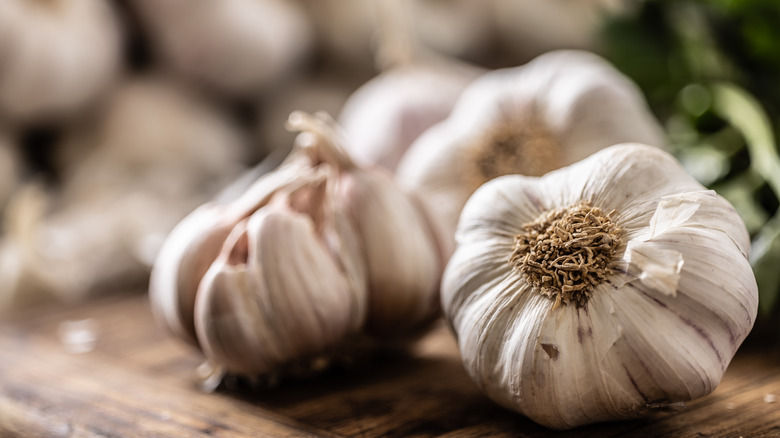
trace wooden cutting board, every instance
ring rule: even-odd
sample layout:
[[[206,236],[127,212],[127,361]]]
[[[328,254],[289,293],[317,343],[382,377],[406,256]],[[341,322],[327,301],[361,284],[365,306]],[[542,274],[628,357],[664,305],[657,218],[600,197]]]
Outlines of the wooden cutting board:
[[[146,295],[134,294],[102,298],[82,306],[54,307],[18,313],[0,322],[0,437],[294,437],[317,436],[374,437],[451,436],[466,437],[499,436],[526,437],[780,437],[780,354],[742,349],[732,363],[716,392],[672,412],[658,412],[642,420],[593,425],[566,432],[552,432],[497,406],[480,394],[462,369],[454,341],[442,324],[422,340],[409,355],[379,357],[348,370],[334,370],[314,380],[291,382],[273,389],[253,389],[240,384],[206,393],[199,389],[196,370],[203,360],[199,354],[171,338],[153,322]],[[89,328],[75,328],[67,323],[84,320]]]

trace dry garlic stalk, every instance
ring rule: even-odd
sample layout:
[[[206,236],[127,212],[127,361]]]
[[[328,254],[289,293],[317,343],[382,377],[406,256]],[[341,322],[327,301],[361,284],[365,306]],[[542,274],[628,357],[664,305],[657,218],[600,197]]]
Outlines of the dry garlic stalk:
[[[420,197],[437,228],[446,253],[451,253],[456,222],[465,201],[475,189],[490,179],[507,174],[541,175],[549,171],[577,161],[600,149],[620,142],[635,141],[661,146],[665,143],[662,130],[650,112],[637,87],[605,61],[594,54],[575,51],[561,51],[545,54],[524,66],[490,72],[471,83],[462,94],[448,118],[430,129],[417,139],[398,165],[397,179],[403,186]]]
[[[133,5],[139,9],[142,18],[164,61],[177,71],[206,85],[226,93],[239,94],[256,92],[281,80],[294,69],[308,52],[311,44],[311,33],[310,25],[301,7],[294,2],[283,0],[222,0],[218,1],[202,0],[132,0]]]
[[[105,0],[51,0],[43,1],[21,0],[2,0],[0,4],[0,63],[2,70],[0,77],[0,113],[11,119],[26,121],[31,119],[66,115],[89,104],[114,81],[121,62],[121,38],[118,21],[109,2]]]
[[[366,335],[399,338],[414,332],[433,318],[438,310],[437,295],[441,264],[429,226],[413,202],[396,187],[391,177],[383,171],[359,168],[344,151],[336,129],[325,116],[314,117],[298,112],[291,114],[289,128],[302,131],[293,152],[279,169],[263,177],[233,202],[205,204],[178,225],[167,240],[152,272],[150,294],[157,318],[180,337],[199,347],[213,364],[231,372],[246,375],[260,375],[285,371],[285,366],[311,365],[321,357],[351,346],[355,339]]]
[[[484,185],[470,198],[461,217],[457,234],[458,247],[446,267],[442,289],[443,310],[457,336],[464,366],[478,387],[495,401],[548,427],[562,429],[599,421],[637,417],[655,408],[700,397],[714,391],[733,355],[754,324],[757,308],[757,286],[748,261],[749,235],[732,205],[691,178],[670,155],[654,147],[631,144],[610,147],[580,162],[537,178],[518,175],[503,176]]]

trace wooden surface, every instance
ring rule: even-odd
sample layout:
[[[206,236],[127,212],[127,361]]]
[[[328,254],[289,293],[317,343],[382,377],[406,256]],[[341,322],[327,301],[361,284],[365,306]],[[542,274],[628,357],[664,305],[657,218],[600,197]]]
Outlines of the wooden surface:
[[[0,437],[72,437],[93,436],[120,437],[201,437],[290,436],[407,437],[411,436],[618,437],[780,437],[780,355],[743,349],[732,362],[719,388],[712,394],[673,412],[657,413],[643,420],[595,425],[566,432],[551,432],[516,414],[497,407],[478,392],[461,368],[454,342],[443,326],[422,340],[411,356],[379,358],[356,369],[332,371],[315,380],[292,382],[278,389],[253,390],[243,386],[224,388],[210,394],[199,391],[196,370],[202,359],[198,354],[166,335],[153,321],[145,295],[128,295],[102,299],[84,306],[19,313],[0,323]],[[73,354],[62,340],[62,322],[87,319],[94,321],[98,336],[93,351]]]

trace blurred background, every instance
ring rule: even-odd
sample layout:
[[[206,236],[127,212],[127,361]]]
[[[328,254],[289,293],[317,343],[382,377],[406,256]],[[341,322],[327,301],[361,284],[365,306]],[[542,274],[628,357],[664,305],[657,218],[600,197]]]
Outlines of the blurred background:
[[[326,111],[338,119],[353,93],[398,68],[427,59],[446,60],[454,71],[464,67],[473,72],[520,65],[545,52],[563,48],[587,49],[603,55],[639,85],[666,130],[673,152],[692,175],[727,198],[741,214],[753,239],[752,262],[760,288],[760,321],[752,337],[776,343],[780,332],[780,216],[780,164],[776,139],[780,115],[780,5],[775,0],[488,0],[1,0],[0,13],[0,309],[49,300],[76,301],[117,290],[145,290],[149,270],[161,242],[176,223],[197,206],[271,169],[291,147],[294,136],[283,128],[291,110]],[[366,131],[372,131],[372,117],[352,118]],[[381,110],[375,114],[377,126],[383,123]]]

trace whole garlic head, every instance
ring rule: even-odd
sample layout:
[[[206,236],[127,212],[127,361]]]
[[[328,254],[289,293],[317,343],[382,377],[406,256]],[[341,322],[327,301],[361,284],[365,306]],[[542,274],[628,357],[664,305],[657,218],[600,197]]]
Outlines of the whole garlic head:
[[[507,174],[541,175],[549,171],[575,162],[603,148],[617,143],[634,141],[659,146],[666,144],[663,131],[651,113],[637,86],[597,55],[578,51],[559,51],[546,54],[523,66],[489,72],[471,83],[461,95],[449,117],[428,130],[414,142],[399,164],[396,177],[403,187],[418,195],[437,228],[446,252],[450,255],[454,244],[453,238],[457,219],[467,199],[475,189],[492,178]]]
[[[657,148],[635,144],[612,146],[580,162],[537,178],[518,175],[503,176],[484,185],[470,198],[461,217],[457,234],[458,248],[446,267],[442,289],[443,310],[457,336],[464,366],[478,387],[496,402],[550,428],[563,429],[594,422],[635,417],[666,404],[694,399],[714,391],[736,350],[749,332],[757,315],[757,285],[748,261],[750,239],[740,217],[729,203],[691,178],[671,156]]]
[[[424,216],[383,170],[358,167],[344,150],[336,127],[324,114],[316,117],[297,112],[290,116],[289,127],[301,132],[293,151],[280,168],[262,177],[235,201],[205,204],[178,225],[169,236],[153,269],[149,288],[156,317],[176,335],[200,348],[214,366],[243,375],[264,375],[279,372],[292,365],[306,365],[343,347],[348,350],[355,339],[368,337],[403,339],[425,326],[437,315],[441,264],[436,243]]]
[[[0,62],[2,70],[0,77],[0,113],[13,120],[27,121],[38,118],[63,116],[80,109],[92,102],[111,85],[116,77],[121,64],[121,37],[118,20],[111,4],[105,0],[67,0],[51,1],[5,0],[0,3]]]

